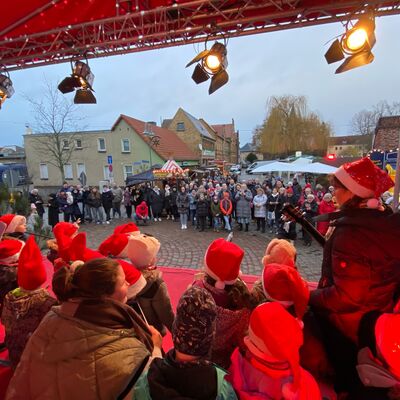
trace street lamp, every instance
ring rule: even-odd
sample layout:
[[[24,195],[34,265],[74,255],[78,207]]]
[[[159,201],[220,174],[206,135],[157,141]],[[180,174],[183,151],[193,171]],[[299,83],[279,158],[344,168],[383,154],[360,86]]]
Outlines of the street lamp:
[[[160,143],[160,136],[154,134],[151,129],[149,131],[145,126],[145,131],[144,129],[143,135],[148,138],[149,142],[149,153],[150,169],[152,169],[152,153],[151,155],[152,149],[153,147],[157,147]]]

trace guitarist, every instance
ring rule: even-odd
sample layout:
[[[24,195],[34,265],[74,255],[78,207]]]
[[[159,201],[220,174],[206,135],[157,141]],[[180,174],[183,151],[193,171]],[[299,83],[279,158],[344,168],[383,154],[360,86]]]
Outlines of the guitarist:
[[[317,289],[311,292],[310,305],[319,322],[328,355],[336,372],[336,389],[340,392],[349,393],[359,381],[355,368],[357,352],[357,333],[361,317],[372,309],[390,313],[393,308],[393,296],[400,283],[400,214],[383,207],[379,199],[381,194],[393,186],[393,182],[387,174],[372,163],[368,157],[357,161],[343,165],[333,174],[332,183],[335,189],[335,195],[340,208],[339,212],[329,214],[332,232],[324,247],[322,270],[322,275]]]

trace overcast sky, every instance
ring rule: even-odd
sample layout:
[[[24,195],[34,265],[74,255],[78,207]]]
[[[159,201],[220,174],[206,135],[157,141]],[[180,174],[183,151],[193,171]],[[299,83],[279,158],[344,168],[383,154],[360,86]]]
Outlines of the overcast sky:
[[[94,85],[98,105],[84,105],[79,108],[86,117],[85,125],[90,129],[110,129],[119,114],[123,113],[145,121],[155,121],[159,124],[161,119],[172,117],[179,106],[212,124],[229,123],[234,119],[236,127],[240,132],[241,146],[249,141],[254,127],[262,123],[266,112],[266,102],[269,95],[306,95],[311,110],[318,112],[322,119],[332,124],[335,135],[351,134],[350,121],[353,114],[362,109],[369,108],[381,100],[400,101],[400,16],[377,18],[376,31],[377,42],[374,48],[375,60],[372,64],[338,75],[333,74],[339,64],[327,64],[323,56],[329,45],[325,43],[343,32],[341,24],[332,24],[230,39],[228,44],[229,82],[212,95],[208,95],[208,82],[198,85],[191,80],[192,68],[184,69],[186,65],[204,45],[189,45],[88,61],[95,76]],[[44,78],[57,83],[71,72],[69,63],[12,72],[11,76],[16,93],[13,97],[5,102],[0,112],[0,145],[22,144],[26,124],[33,124],[34,119],[22,94],[30,96],[40,96]]]

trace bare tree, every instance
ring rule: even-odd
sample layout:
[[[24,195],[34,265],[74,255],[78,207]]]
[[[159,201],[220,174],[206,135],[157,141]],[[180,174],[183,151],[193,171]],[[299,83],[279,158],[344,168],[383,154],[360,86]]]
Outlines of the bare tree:
[[[43,94],[39,97],[33,97],[25,96],[31,107],[34,117],[33,131],[38,134],[33,142],[35,151],[45,160],[59,170],[63,182],[65,178],[64,169],[64,165],[68,164],[76,147],[76,133],[65,134],[65,132],[75,132],[82,128],[83,117],[78,114],[78,110],[76,106],[59,92],[56,86],[49,82],[45,79],[43,86]],[[82,138],[81,141],[81,147],[83,147]]]

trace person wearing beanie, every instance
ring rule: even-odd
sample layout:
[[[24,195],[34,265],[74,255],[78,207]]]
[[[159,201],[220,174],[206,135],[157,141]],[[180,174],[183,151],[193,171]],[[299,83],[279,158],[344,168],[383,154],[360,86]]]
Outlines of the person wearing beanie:
[[[17,288],[18,287],[17,278],[17,268],[19,257],[23,248],[25,244],[23,241],[12,239],[5,239],[0,242],[0,315],[4,299],[8,292]]]
[[[174,346],[166,355],[164,359],[154,359],[151,364],[147,373],[142,376],[136,385],[134,391],[134,400],[194,399],[201,400],[219,399],[220,400],[229,399],[233,400],[237,398],[231,385],[224,379],[226,372],[211,362],[209,356],[216,329],[217,307],[212,297],[206,290],[196,287],[190,287],[183,294],[178,303],[176,317],[173,324],[172,335]]]
[[[27,221],[25,217],[20,215],[12,214],[6,214],[0,217],[0,222],[3,222],[6,226],[4,233],[3,239],[9,238],[13,239],[17,239],[21,240],[25,242],[27,239],[26,231],[27,229]]]
[[[363,316],[361,320],[358,335],[359,350],[358,355],[357,370],[360,382],[357,388],[350,394],[352,400],[379,400],[400,399],[400,357],[398,345],[400,341],[400,314],[382,313],[378,311],[371,311]]]
[[[162,273],[156,268],[157,255],[160,248],[160,242],[154,237],[143,234],[130,236],[127,251],[127,255],[132,264],[141,271],[146,281],[146,286],[136,295],[135,300],[140,306],[146,319],[150,325],[153,325],[164,337],[166,333],[166,328],[171,332],[174,315],[167,287],[165,282],[162,277]]]
[[[250,319],[248,335],[244,339],[245,349],[236,348],[232,356],[232,363],[229,369],[230,374],[226,378],[233,386],[240,399],[252,399],[256,400],[267,399],[292,400],[318,400],[322,398],[317,384],[312,375],[300,366],[299,350],[303,343],[303,334],[299,322],[288,313],[281,304],[274,302],[261,304],[253,310]]]
[[[240,266],[245,252],[237,245],[222,238],[213,241],[207,249],[204,259],[204,272],[201,278],[194,281],[193,286],[204,288],[213,296],[217,306],[217,333],[212,348],[212,353],[211,357],[212,361],[224,368],[228,368],[230,361],[230,356],[235,347],[241,346],[244,335],[247,329],[250,312],[252,306],[250,293],[245,283],[239,278],[240,272]]]
[[[19,287],[11,291],[5,296],[1,318],[1,322],[5,327],[5,344],[8,350],[11,366],[14,370],[19,362],[28,340],[52,306],[56,304],[56,300],[51,296],[47,290],[41,287],[46,281],[47,277],[45,268],[40,250],[37,245],[32,235],[27,241],[20,253],[18,261],[18,266],[17,279]]]
[[[249,225],[251,217],[251,201],[253,200],[253,196],[251,192],[248,188],[246,184],[242,184],[235,196],[236,206],[236,215],[239,226],[239,231],[243,230],[243,226],[245,226],[245,231],[247,232],[249,228]]]
[[[149,218],[149,212],[148,207],[145,201],[143,201],[138,205],[136,206],[135,211],[135,222],[138,223],[140,222],[138,221],[143,221],[143,224],[146,225],[147,221]]]
[[[368,157],[353,162],[345,164],[336,170],[332,178],[336,199],[340,207],[340,211],[329,216],[332,230],[324,248],[321,278],[317,289],[310,293],[310,305],[320,325],[325,346],[336,373],[336,386],[339,391],[348,392],[357,379],[355,368],[357,352],[356,344],[358,327],[362,315],[371,310],[390,312],[394,305],[393,296],[400,283],[400,214],[382,205],[379,199],[382,193],[393,186],[393,182],[386,172],[377,167]]]

